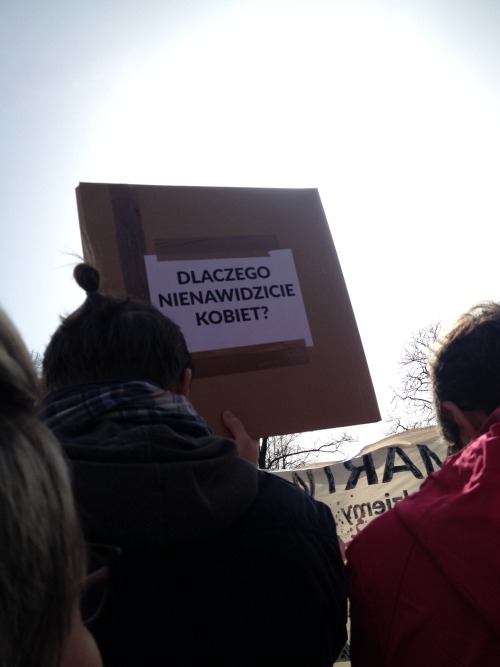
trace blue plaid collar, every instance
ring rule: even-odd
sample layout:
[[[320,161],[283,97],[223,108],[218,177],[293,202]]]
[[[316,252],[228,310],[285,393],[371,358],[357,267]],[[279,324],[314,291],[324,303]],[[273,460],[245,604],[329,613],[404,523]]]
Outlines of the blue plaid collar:
[[[125,421],[129,423],[162,423],[181,418],[184,423],[196,428],[200,435],[210,435],[211,432],[205,420],[197,414],[192,405],[185,397],[159,388],[147,382],[131,381],[76,386],[49,394],[44,402],[41,411],[41,417],[50,429],[55,429],[68,424],[72,425],[100,421]]]

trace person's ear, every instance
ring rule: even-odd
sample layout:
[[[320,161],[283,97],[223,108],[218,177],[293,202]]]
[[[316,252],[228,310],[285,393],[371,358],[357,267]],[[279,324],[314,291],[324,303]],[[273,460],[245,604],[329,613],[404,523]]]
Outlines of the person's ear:
[[[185,397],[188,398],[192,379],[192,371],[190,368],[186,368],[183,373],[182,377],[178,383],[176,393]]]
[[[453,401],[443,401],[441,405],[443,411],[449,419],[453,421],[459,428],[464,444],[471,441],[487,416],[486,412],[480,409],[463,411]]]

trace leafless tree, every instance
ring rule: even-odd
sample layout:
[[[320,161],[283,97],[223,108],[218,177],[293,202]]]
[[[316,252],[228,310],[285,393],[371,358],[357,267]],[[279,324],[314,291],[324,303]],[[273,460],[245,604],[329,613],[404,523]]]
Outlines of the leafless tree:
[[[320,454],[345,455],[343,445],[355,442],[358,440],[345,432],[336,438],[329,438],[326,442],[316,441],[310,446],[302,447],[299,441],[301,434],[297,433],[285,435],[262,438],[260,442],[259,467],[270,470],[275,470],[306,467],[312,463],[316,462]]]
[[[427,363],[431,352],[439,336],[441,328],[440,323],[434,323],[421,329],[411,337],[409,343],[405,346],[400,363],[400,380],[397,389],[391,388],[394,394],[391,403],[393,410],[386,419],[388,426],[387,435],[391,435],[399,432],[416,428],[422,428],[435,424]]]
[[[36,370],[38,377],[42,377],[42,368],[43,356],[39,351],[33,350],[32,349],[31,354],[32,360]]]

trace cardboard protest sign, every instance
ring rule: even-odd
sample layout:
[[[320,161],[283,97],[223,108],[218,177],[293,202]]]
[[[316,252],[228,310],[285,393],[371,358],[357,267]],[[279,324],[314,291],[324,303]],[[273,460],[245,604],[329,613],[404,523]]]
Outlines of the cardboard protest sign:
[[[146,299],[181,326],[194,360],[195,374],[190,400],[216,433],[225,433],[220,416],[225,407],[239,415],[254,438],[379,421],[380,416],[362,344],[330,231],[317,189],[231,188],[80,183],[76,191],[84,257],[100,269],[103,293]]]

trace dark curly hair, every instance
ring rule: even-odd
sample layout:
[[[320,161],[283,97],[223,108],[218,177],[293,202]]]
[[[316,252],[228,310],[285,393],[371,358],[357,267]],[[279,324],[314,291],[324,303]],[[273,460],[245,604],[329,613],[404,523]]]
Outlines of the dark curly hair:
[[[463,411],[480,409],[489,414],[500,406],[500,302],[484,301],[475,305],[460,317],[449,332],[439,340],[439,344],[429,360],[429,370],[435,414],[444,439],[453,445],[452,452],[461,447],[459,430],[457,426],[446,414],[442,408],[443,401],[452,401]]]

